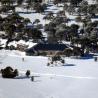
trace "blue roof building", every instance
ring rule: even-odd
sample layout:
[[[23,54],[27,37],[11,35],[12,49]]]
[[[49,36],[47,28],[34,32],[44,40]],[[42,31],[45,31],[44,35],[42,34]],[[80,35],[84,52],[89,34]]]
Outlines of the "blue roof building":
[[[26,50],[26,53],[30,55],[31,53],[31,55],[37,53],[41,53],[45,52],[49,55],[51,55],[55,53],[56,52],[62,52],[67,48],[69,47],[65,44],[59,44],[55,43],[57,44],[48,43],[44,44],[45,43],[38,43],[38,44]]]

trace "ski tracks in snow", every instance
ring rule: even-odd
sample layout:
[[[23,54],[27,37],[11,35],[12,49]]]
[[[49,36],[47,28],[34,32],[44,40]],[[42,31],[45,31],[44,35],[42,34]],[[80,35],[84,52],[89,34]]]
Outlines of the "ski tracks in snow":
[[[90,79],[88,80],[98,79],[98,77],[85,76],[78,76],[72,75],[74,76],[68,75],[57,74],[45,73],[41,73],[31,72],[31,76],[34,76],[32,75],[37,76],[45,76],[49,77],[47,76],[52,77],[62,77],[67,78],[80,79]],[[19,73],[22,75],[23,74],[25,74],[25,71],[20,71]]]

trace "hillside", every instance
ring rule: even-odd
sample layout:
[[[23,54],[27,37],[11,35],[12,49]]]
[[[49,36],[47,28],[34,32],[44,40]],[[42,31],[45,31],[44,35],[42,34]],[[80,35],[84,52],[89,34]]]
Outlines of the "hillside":
[[[98,62],[95,62],[94,59],[79,59],[65,58],[66,62],[67,63],[63,66],[59,65],[61,66],[48,67],[47,64],[47,58],[45,57],[28,57],[23,54],[25,53],[21,53],[17,51],[6,51],[6,53],[3,49],[2,53],[5,52],[6,54],[2,54],[2,63],[0,65],[0,69],[3,68],[5,68],[7,66],[12,66],[13,68],[17,68],[19,71],[20,76],[15,79],[2,79],[4,78],[0,77],[0,97],[7,98],[28,98],[40,98],[66,98],[64,97],[71,98],[93,98],[91,97],[97,98],[98,96],[97,89],[98,91],[98,84],[97,86],[98,78]],[[30,78],[26,78],[25,73],[29,68],[31,72],[31,76],[35,76],[34,79],[34,83]],[[22,61],[22,57],[24,57],[24,61]],[[5,58],[3,55],[7,56]],[[1,51],[0,54],[1,56]]]
[[[98,41],[98,0],[54,0],[50,1],[46,0],[8,0],[1,0],[0,3],[0,98],[98,98]],[[39,56],[39,51],[36,51],[38,54],[30,56],[26,55],[26,50],[39,43],[46,44],[64,44],[69,47],[69,51],[63,51],[63,54],[65,62],[63,65],[59,64],[56,66],[55,64],[47,66],[49,59],[47,55],[42,56],[41,53]],[[1,72],[5,68],[9,66],[19,71],[19,75],[14,78],[3,78]],[[25,74],[28,69],[31,73],[29,78]],[[18,49],[18,45],[23,46],[27,47],[23,49]],[[34,77],[34,81],[32,81],[32,76]],[[97,61],[95,61],[95,57],[97,57]],[[71,53],[68,52],[71,51]]]

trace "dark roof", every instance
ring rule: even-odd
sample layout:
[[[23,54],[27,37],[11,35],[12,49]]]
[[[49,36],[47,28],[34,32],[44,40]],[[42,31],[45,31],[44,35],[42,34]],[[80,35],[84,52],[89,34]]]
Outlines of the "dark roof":
[[[66,48],[68,48],[66,44],[51,44],[47,43],[49,44],[44,44],[40,43],[36,45],[28,49],[27,48],[27,52],[39,51],[39,50],[48,51],[52,51],[50,50],[55,51],[62,51]]]

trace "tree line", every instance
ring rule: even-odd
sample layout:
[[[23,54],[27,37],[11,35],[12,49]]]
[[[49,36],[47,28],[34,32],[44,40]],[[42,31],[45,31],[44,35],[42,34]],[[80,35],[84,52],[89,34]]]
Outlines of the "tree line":
[[[39,29],[41,26],[40,24],[39,28],[34,28],[34,24],[38,24],[40,21],[41,20],[37,19],[32,23],[29,18],[25,18],[21,17],[14,9],[11,14],[6,17],[5,18],[0,16],[0,30],[5,32],[6,36],[2,35],[2,38],[7,38],[8,40],[6,44],[6,46],[8,45],[10,41],[15,40],[17,41],[21,39],[27,41],[30,39],[34,39],[38,40],[38,39],[46,41],[49,43],[61,43],[65,41],[70,42],[70,46],[71,45],[76,48],[76,47],[80,48],[82,54],[96,51],[98,47],[98,21],[96,21],[92,22],[92,18],[95,18],[98,11],[98,1],[96,0],[96,4],[88,4],[88,2],[83,0],[54,0],[54,2],[52,2],[58,6],[59,6],[58,4],[62,3],[63,5],[63,10],[56,13],[56,15],[55,16],[53,12],[48,12],[43,19],[45,20],[49,20],[50,22],[43,27],[42,28],[47,35],[47,40],[44,39],[43,35],[43,31]],[[36,4],[37,8],[39,3],[40,4],[42,5],[42,1],[34,0],[2,0],[0,1],[1,5],[1,9],[6,6],[14,6],[16,9],[17,5],[19,7],[26,5],[30,6],[29,10],[30,9],[35,11],[34,7]],[[73,20],[78,24],[73,24],[69,25],[69,24],[72,20],[71,21],[70,17],[67,17],[66,13],[68,13],[72,15],[76,15],[76,18]],[[47,4],[43,6],[44,10],[43,11],[49,6]],[[29,22],[30,23],[32,24],[31,27],[28,27]],[[36,10],[39,14],[41,12]],[[81,27],[79,24],[80,22],[82,25]],[[4,12],[3,9],[2,12]],[[33,7],[33,9],[31,8]]]

